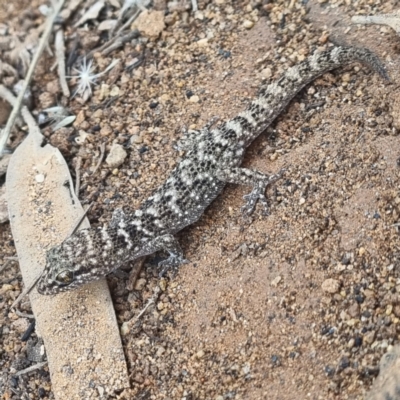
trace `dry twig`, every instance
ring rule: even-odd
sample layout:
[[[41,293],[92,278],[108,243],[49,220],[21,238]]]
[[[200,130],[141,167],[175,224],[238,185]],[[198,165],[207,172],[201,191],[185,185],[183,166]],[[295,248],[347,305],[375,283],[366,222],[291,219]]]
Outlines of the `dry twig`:
[[[89,211],[94,203],[93,201],[92,203],[90,203],[86,210],[85,210],[83,214],[77,221],[75,225],[67,236],[67,238],[73,235],[77,230],[86,216]]]
[[[53,12],[49,17],[46,23],[46,26],[39,43],[38,47],[34,56],[31,62],[29,69],[25,78],[23,86],[19,94],[10,116],[8,120],[5,128],[1,131],[0,140],[0,156],[3,155],[5,146],[10,135],[12,128],[21,108],[21,105],[26,91],[32,78],[35,69],[39,59],[48,41],[49,36],[53,27],[54,22],[62,7],[64,3],[64,0],[59,0]]]
[[[56,56],[58,68],[58,72],[60,83],[61,88],[65,97],[70,97],[70,91],[67,83],[65,71],[65,53],[64,34],[62,29],[60,29],[56,32],[55,39],[55,44]]]
[[[12,304],[10,308],[12,309],[16,307],[26,295],[30,293],[33,288],[39,280],[43,274],[44,271],[42,271],[38,276],[34,278],[30,285],[27,286],[23,291]]]
[[[138,17],[142,10],[138,9],[121,27],[117,32],[117,36],[121,35],[124,30],[131,25],[134,20]]]
[[[82,158],[79,156],[78,155],[76,162],[75,172],[76,176],[75,189],[75,194],[79,199],[80,181],[80,173]]]
[[[46,365],[49,362],[45,361],[36,364],[25,369],[19,371],[13,376],[17,377],[22,375],[36,370],[41,368]]]
[[[34,319],[35,318],[33,314],[30,314],[22,312],[17,309],[16,308],[15,313],[16,315],[22,318]]]
[[[135,287],[136,282],[144,264],[146,259],[146,256],[144,256],[139,259],[135,264],[134,268],[132,270],[129,275],[129,279],[127,285],[128,292],[129,291],[133,291]]]
[[[128,322],[129,326],[132,326],[136,324],[136,323],[144,314],[151,305],[154,304],[159,295],[161,291],[161,287],[157,286],[156,287],[153,294],[144,307],[137,316],[133,318]]]
[[[122,46],[124,43],[128,42],[133,39],[138,38],[140,34],[138,30],[136,29],[132,31],[123,36],[121,36],[117,35],[101,46],[91,51],[85,56],[87,60],[91,59],[96,52],[101,52],[102,55],[107,55],[112,51]]]
[[[103,143],[99,146],[100,148],[100,154],[99,159],[96,166],[91,175],[94,175],[96,173],[100,166],[104,158],[105,152],[105,143]]]
[[[4,270],[15,261],[11,260],[8,260],[4,262],[2,266],[0,266],[0,273]]]
[[[23,106],[21,109],[21,114],[25,122],[28,126],[29,132],[31,132],[39,129],[35,120],[32,116],[27,107]],[[15,109],[20,96],[17,98],[5,87],[2,85],[0,85],[0,97],[7,101],[8,102],[13,106],[13,109]]]

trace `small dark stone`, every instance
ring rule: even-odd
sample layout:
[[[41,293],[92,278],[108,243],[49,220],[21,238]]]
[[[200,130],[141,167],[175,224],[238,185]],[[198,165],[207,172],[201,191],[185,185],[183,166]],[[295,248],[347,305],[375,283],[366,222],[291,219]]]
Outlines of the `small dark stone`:
[[[355,339],[354,345],[357,347],[360,347],[362,344],[362,337],[358,336]]]
[[[379,213],[377,212],[375,212],[373,216],[374,219],[380,219],[381,217]]]
[[[218,52],[218,54],[222,56],[222,57],[226,59],[230,57],[231,57],[231,52],[227,50],[219,49]]]
[[[139,149],[139,153],[142,154],[148,151],[148,147],[147,146],[143,146]]]
[[[46,392],[44,388],[40,387],[39,387],[38,391],[38,395],[41,399],[42,398],[46,397]]]
[[[323,326],[321,329],[321,335],[328,335],[331,328],[330,326]]]
[[[347,356],[343,356],[345,357],[342,357],[339,363],[339,367],[338,365],[339,370],[343,370],[349,367],[350,366],[350,362],[348,357]]]
[[[328,366],[325,366],[324,370],[328,377],[332,377],[335,373],[335,368],[331,366],[327,365]]]
[[[17,388],[18,382],[18,377],[16,377],[12,376],[10,379],[10,385],[15,388],[16,386]]]
[[[33,332],[34,332],[35,328],[35,320],[34,320],[30,322],[30,324],[27,329],[24,333],[21,338],[21,341],[24,342],[28,340]]]
[[[279,356],[275,355],[272,355],[271,358],[271,360],[274,366],[280,366],[281,364]]]
[[[371,312],[368,310],[366,310],[362,312],[362,316],[366,318],[370,318],[371,316]]]
[[[92,132],[99,132],[101,129],[100,125],[96,125],[91,128]]]
[[[364,302],[364,298],[363,296],[359,294],[360,295],[356,295],[355,298],[355,299],[358,304],[362,304]]]
[[[307,133],[311,131],[310,127],[302,127],[301,130],[303,133]]]
[[[194,94],[191,90],[186,90],[186,96],[189,100]]]
[[[155,109],[158,105],[160,103],[156,102],[154,102],[154,101],[150,103],[149,106],[151,109]]]

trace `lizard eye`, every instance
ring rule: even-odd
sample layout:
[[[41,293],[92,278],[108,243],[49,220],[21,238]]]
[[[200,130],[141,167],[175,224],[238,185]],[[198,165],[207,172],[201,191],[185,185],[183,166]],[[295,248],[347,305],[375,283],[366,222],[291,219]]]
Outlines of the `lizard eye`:
[[[73,280],[74,276],[72,271],[66,270],[65,270],[61,272],[56,276],[56,280],[61,283],[61,284],[66,285],[70,284]]]

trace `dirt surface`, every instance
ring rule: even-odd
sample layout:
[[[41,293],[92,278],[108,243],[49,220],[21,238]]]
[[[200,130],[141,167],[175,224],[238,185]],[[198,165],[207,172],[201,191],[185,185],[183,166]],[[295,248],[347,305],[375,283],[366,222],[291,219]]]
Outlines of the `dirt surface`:
[[[189,261],[172,280],[159,280],[157,266],[161,254],[148,258],[137,280],[131,265],[108,277],[130,370],[131,388],[113,396],[122,399],[362,399],[378,373],[381,356],[398,342],[400,317],[399,171],[399,69],[398,36],[387,27],[358,27],[350,24],[351,15],[394,11],[398,6],[397,1],[284,1],[262,2],[217,0],[211,3],[199,1],[200,11],[194,15],[181,3],[156,2],[155,7],[165,11],[165,25],[158,39],[138,37],[106,57],[96,52],[94,58],[100,72],[115,58],[121,59],[119,65],[101,79],[91,99],[82,105],[78,97],[66,102],[77,118],[73,126],[52,133],[50,127],[43,130],[49,141],[60,148],[74,170],[78,157],[82,157],[80,199],[84,202],[96,201],[88,217],[93,225],[108,220],[116,207],[136,207],[167,177],[180,155],[174,148],[184,126],[198,128],[215,116],[225,119],[241,111],[263,81],[275,80],[281,72],[318,49],[329,45],[329,40],[368,47],[382,57],[394,84],[387,84],[362,65],[353,65],[322,76],[299,94],[284,113],[247,151],[245,166],[271,173],[286,165],[285,177],[269,191],[271,215],[265,219],[257,212],[248,220],[239,213],[247,188],[229,186],[211,206],[200,221],[178,235]],[[12,370],[27,351],[18,331],[22,319],[8,308],[22,289],[17,265],[2,271],[0,291],[1,321],[1,387],[5,399],[22,398],[20,393],[29,393],[31,398],[53,398],[46,368],[15,380]],[[65,101],[57,90],[57,74],[48,72],[53,60],[48,56],[41,61],[32,88],[34,111]],[[71,22],[66,28],[67,48],[71,50],[74,33],[82,36],[82,55],[104,40],[91,22],[85,28],[74,28]],[[92,175],[99,156],[98,146],[105,142],[107,155],[114,141],[123,145],[128,155],[121,167],[110,167],[105,163]],[[42,21],[36,1],[24,4],[29,12],[22,16],[10,4],[5,10],[9,18],[2,21],[17,31],[23,17],[37,25]],[[4,257],[15,254],[8,224],[1,225]],[[154,306],[150,306],[138,321],[134,320],[158,286],[163,289]],[[106,19],[116,12],[111,5],[100,18]],[[13,136],[12,147],[21,139],[21,132]]]

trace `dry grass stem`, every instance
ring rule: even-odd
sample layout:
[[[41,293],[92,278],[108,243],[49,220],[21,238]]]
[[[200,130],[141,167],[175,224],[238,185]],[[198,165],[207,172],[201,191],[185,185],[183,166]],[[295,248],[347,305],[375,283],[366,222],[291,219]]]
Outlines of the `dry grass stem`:
[[[11,309],[15,308],[27,294],[29,294],[33,288],[34,288],[41,277],[43,273],[43,271],[35,278],[34,278],[30,285],[27,286],[23,291],[12,304],[10,308]]]
[[[45,361],[44,362],[38,363],[23,370],[17,372],[14,376],[17,377],[22,375],[36,370],[41,368],[46,365],[49,362]]]
[[[67,238],[73,235],[78,229],[81,224],[94,203],[93,201],[92,203],[90,203],[86,210],[85,210],[83,214],[78,220],[75,225],[71,230],[70,232],[67,236]]]
[[[99,159],[96,166],[91,175],[94,175],[96,173],[100,166],[104,158],[105,152],[105,143],[103,143],[99,146],[100,150],[100,154]]]
[[[133,22],[139,15],[141,12],[142,11],[138,9],[121,27],[118,31],[117,34],[117,36],[121,35],[124,30],[130,26]]]
[[[70,97],[70,91],[67,83],[65,71],[65,50],[64,37],[64,33],[62,29],[61,29],[56,32],[55,39],[55,44],[56,56],[58,68],[58,72],[60,83],[61,88],[64,96]]]
[[[39,43],[38,47],[32,60],[29,69],[25,78],[23,86],[18,96],[16,103],[13,107],[13,109],[5,127],[0,136],[0,156],[2,156],[12,128],[21,108],[22,100],[23,102],[24,95],[29,85],[33,75],[35,69],[39,59],[47,43],[54,24],[55,20],[61,9],[64,3],[64,0],[59,0],[56,8],[55,6],[53,13],[49,17],[46,23],[46,26]]]
[[[39,129],[35,120],[31,114],[26,106],[21,107],[21,114],[25,122],[28,126],[29,132],[31,132]],[[1,85],[0,86],[0,97],[7,101],[8,102],[15,108],[17,104],[18,100],[5,86]]]
[[[142,317],[150,306],[155,303],[161,291],[161,287],[157,286],[156,287],[153,294],[144,307],[136,317],[132,318],[129,322],[129,326],[131,326],[135,325],[138,320]]]
[[[75,171],[76,175],[75,190],[76,197],[79,198],[80,182],[80,172],[82,159],[79,155],[77,158]]]
[[[131,40],[139,37],[139,31],[135,29],[135,30],[132,31],[123,36],[121,36],[117,35],[105,43],[101,46],[91,51],[85,56],[87,60],[91,59],[96,52],[101,52],[102,55],[106,55],[110,53],[112,51],[120,47],[125,43],[130,41]]]

